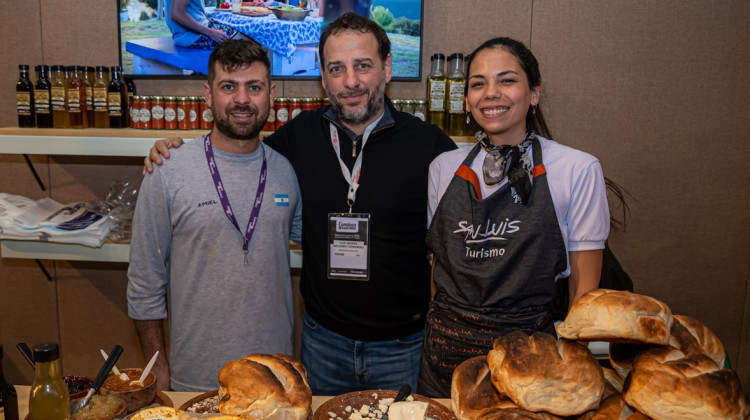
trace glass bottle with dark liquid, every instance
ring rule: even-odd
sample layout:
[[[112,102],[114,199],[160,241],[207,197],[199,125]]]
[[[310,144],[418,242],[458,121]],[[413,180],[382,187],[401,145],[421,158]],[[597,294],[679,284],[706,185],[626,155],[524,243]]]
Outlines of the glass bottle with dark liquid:
[[[126,88],[121,78],[121,69],[118,65],[111,67],[111,80],[108,86],[108,97],[107,101],[109,114],[109,124],[110,128],[122,128],[126,127],[125,104]]]
[[[131,120],[133,109],[132,104],[133,98],[137,95],[137,91],[136,86],[132,78],[124,78],[127,90],[126,107],[126,118],[127,126],[134,127],[134,125]]]
[[[51,90],[50,97],[54,128],[68,128],[69,126],[68,114],[66,105],[67,89],[66,90],[67,85],[64,73],[65,71],[64,66],[58,65],[52,66],[51,81]]]
[[[94,126],[97,128],[109,128],[109,114],[107,100],[109,79],[108,75],[109,69],[105,66],[96,66],[96,73],[93,88],[93,100]]]
[[[19,420],[17,394],[14,386],[7,381],[4,376],[3,366],[2,362],[3,358],[3,347],[0,343],[0,419],[5,420]]]
[[[53,120],[51,106],[51,97],[50,93],[51,87],[51,83],[48,77],[50,71],[50,67],[45,65],[39,65],[35,67],[38,77],[34,87],[34,95],[36,119],[36,126],[39,128],[53,128]]]
[[[428,78],[427,88],[428,114],[427,122],[435,124],[445,131],[445,108],[446,86],[446,78],[443,69],[443,65],[445,58],[444,54],[436,53],[431,57],[432,63],[432,67],[431,72]]]
[[[67,107],[69,119],[69,124],[70,128],[86,128],[85,103],[85,87],[78,74],[79,66],[74,65],[68,67],[67,98]]]
[[[34,98],[33,84],[29,78],[29,65],[19,65],[19,79],[16,85],[16,95],[18,126],[21,127],[35,127]]]
[[[465,109],[465,101],[464,92],[466,79],[462,71],[463,63],[463,54],[459,53],[455,53],[448,57],[450,65],[447,77],[446,98],[446,109],[448,113],[447,134],[451,136],[462,136],[464,133],[465,117],[464,113]]]

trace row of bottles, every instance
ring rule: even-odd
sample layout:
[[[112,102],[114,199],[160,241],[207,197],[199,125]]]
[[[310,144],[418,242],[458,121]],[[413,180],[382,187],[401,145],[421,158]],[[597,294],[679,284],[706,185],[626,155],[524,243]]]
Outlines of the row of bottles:
[[[28,65],[19,65],[19,79],[16,86],[17,114],[19,127],[57,128],[123,128],[128,126],[127,102],[129,95],[135,95],[136,89],[132,79],[123,80],[121,67],[89,66],[36,65],[37,80],[33,85],[30,79]]]
[[[462,53],[451,54],[448,58],[449,65],[447,74],[444,72],[445,62],[445,55],[437,53],[431,57],[432,65],[427,84],[427,121],[438,126],[450,136],[461,136],[472,135],[470,125],[466,121],[464,92],[466,81],[463,69],[464,63],[464,57]]]
[[[70,418],[70,403],[68,389],[61,376],[59,357],[59,347],[57,343],[51,342],[44,342],[33,346],[33,357],[35,364],[35,377],[30,391],[28,405],[29,413],[27,419],[32,420],[62,420]],[[14,387],[5,379],[3,371],[3,347],[0,343],[0,420],[19,420],[17,395]]]

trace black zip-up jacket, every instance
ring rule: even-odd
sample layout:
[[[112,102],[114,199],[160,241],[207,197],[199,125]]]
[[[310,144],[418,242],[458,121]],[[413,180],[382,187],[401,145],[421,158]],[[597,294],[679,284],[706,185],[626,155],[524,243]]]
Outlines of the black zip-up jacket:
[[[429,299],[429,266],[425,241],[427,226],[427,193],[428,171],[431,161],[441,153],[456,148],[455,143],[435,125],[428,124],[406,113],[396,111],[386,97],[386,111],[365,144],[360,182],[352,212],[370,214],[370,281],[328,279],[327,274],[328,213],[348,212],[347,195],[349,186],[343,175],[330,138],[330,122],[337,126],[341,147],[342,160],[351,168],[355,160],[352,156],[352,133],[337,121],[330,106],[301,113],[264,140],[266,144],[282,154],[290,161],[298,177],[303,205],[303,264],[300,288],[308,314],[326,328],[354,340],[369,341],[392,340],[423,330]]]

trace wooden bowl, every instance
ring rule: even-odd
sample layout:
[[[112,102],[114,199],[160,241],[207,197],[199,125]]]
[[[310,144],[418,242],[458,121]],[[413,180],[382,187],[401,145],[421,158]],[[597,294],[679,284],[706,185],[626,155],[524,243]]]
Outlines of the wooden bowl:
[[[145,386],[141,388],[132,390],[122,390],[110,388],[107,381],[117,381],[113,374],[110,374],[105,381],[104,385],[100,388],[100,392],[105,395],[112,394],[119,396],[126,401],[128,414],[132,413],[140,409],[153,403],[156,396],[156,377],[154,373],[150,372],[145,381]],[[144,369],[136,368],[119,369],[125,373],[133,380],[138,380]]]
[[[187,412],[190,407],[194,404],[198,403],[206,399],[214,397],[218,395],[218,390],[206,392],[190,399],[181,405],[178,409]],[[218,407],[216,411],[205,411],[205,413],[219,413]]]
[[[88,376],[69,375],[61,377],[68,387],[70,400],[84,397],[88,392],[93,382],[93,378]]]
[[[345,394],[332,398],[323,403],[315,412],[313,416],[313,420],[331,420],[329,413],[334,413],[336,417],[344,419],[348,418],[351,413],[345,411],[348,405],[352,411],[359,410],[362,406],[366,404],[377,409],[379,400],[386,398],[395,398],[398,392],[391,390],[369,390],[367,391],[358,391]],[[429,398],[416,394],[411,394],[414,400],[428,403],[427,411],[425,416],[437,420],[456,420],[454,413],[448,408],[441,404]]]

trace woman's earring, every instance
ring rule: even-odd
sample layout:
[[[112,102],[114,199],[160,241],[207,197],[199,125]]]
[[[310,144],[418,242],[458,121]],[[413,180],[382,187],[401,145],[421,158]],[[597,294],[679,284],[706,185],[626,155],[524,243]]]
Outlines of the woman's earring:
[[[533,105],[535,106],[532,106],[532,114],[535,115],[536,115],[537,111],[537,105]]]
[[[470,124],[470,115],[471,115],[469,111],[467,111],[466,114],[466,124]]]

